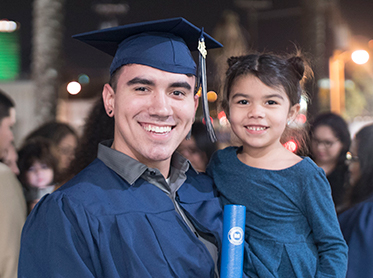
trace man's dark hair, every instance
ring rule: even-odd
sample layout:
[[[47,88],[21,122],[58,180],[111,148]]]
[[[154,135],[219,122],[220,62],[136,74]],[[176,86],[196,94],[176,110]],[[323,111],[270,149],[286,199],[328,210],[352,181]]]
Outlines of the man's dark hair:
[[[14,107],[15,105],[13,101],[6,93],[1,90],[0,91],[0,124],[3,119],[4,118],[9,116],[10,114],[10,108]]]

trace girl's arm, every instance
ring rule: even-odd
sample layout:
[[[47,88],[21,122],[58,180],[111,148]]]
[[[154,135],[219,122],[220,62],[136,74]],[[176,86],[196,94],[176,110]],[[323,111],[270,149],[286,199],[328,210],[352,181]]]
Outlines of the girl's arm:
[[[347,255],[348,249],[345,241],[343,238],[338,221],[332,199],[330,186],[323,172],[319,168],[312,179],[309,180],[304,191],[304,197],[306,208],[307,217],[313,233],[315,243],[318,249],[319,259],[319,263],[317,273],[315,277],[345,277],[347,268]]]

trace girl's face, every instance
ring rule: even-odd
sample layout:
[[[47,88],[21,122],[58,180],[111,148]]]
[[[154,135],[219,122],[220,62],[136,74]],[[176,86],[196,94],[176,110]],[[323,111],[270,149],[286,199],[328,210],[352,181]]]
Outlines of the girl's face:
[[[54,174],[52,168],[51,168],[45,164],[38,161],[37,161],[33,163],[33,165],[27,170],[26,174],[26,178],[30,187],[39,188],[45,188],[52,183]]]
[[[351,143],[350,150],[350,152],[352,156],[354,159],[350,160],[348,165],[349,175],[350,173],[349,179],[350,185],[354,186],[358,181],[360,178],[361,173],[360,172],[360,163],[357,157],[357,154],[358,152],[356,139],[353,139]]]
[[[272,88],[267,86],[254,76],[248,75],[237,77],[231,88],[229,99],[229,119],[233,131],[243,143],[244,150],[248,148],[264,149],[282,147],[280,140],[288,121],[295,119],[300,107],[298,103],[290,108],[290,102],[288,97],[283,89]]]
[[[311,149],[312,153],[317,164],[336,164],[341,151],[343,147],[342,143],[334,134],[332,129],[328,126],[324,125],[319,125],[314,131],[313,136],[312,134]]]

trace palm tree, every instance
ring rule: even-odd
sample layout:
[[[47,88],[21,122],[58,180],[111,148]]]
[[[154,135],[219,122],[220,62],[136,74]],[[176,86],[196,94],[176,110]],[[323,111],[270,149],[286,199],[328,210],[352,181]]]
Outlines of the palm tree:
[[[36,122],[40,124],[46,121],[55,119],[58,97],[58,91],[60,83],[61,55],[63,32],[64,8],[65,0],[34,0],[33,5],[33,19],[32,60],[32,76],[35,86],[35,90],[34,94],[36,99]]]

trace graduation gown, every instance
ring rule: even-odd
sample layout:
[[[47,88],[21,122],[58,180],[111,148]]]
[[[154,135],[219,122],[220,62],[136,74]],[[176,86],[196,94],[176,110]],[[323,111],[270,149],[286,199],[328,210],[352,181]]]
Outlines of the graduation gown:
[[[103,163],[100,159],[96,160],[69,182],[55,192],[44,197],[36,206],[26,221],[22,235],[19,269],[19,277],[143,277],[214,277],[214,262],[206,247],[195,235],[176,211],[171,199],[159,188],[141,178],[131,185]],[[222,212],[218,201],[213,190],[211,179],[190,169],[187,173],[187,179],[177,192],[176,200],[196,229],[217,246],[221,251]]]

